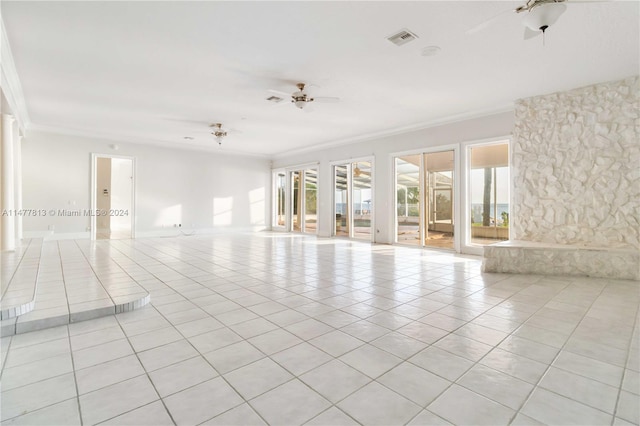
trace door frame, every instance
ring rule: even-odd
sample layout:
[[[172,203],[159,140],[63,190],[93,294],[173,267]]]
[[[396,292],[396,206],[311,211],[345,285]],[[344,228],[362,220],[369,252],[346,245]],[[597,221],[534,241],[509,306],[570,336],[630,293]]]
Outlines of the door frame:
[[[299,208],[302,208],[301,215],[300,231],[293,231],[293,199],[292,201],[293,193],[292,174],[297,171],[301,171],[300,183],[299,187],[303,189],[305,170],[312,169],[316,170],[318,174],[317,210],[319,210],[321,203],[320,184],[319,184],[322,174],[319,161],[291,166],[282,167],[271,170],[274,177],[279,172],[285,174],[285,227],[272,225],[277,222],[277,207],[272,210],[272,216],[271,221],[273,230],[278,231],[304,233],[311,235],[318,235],[321,221],[321,214],[317,215],[316,234],[305,232],[304,225],[304,201]],[[272,188],[272,203],[276,203],[277,199],[275,190],[276,186],[274,181]]]
[[[513,203],[513,182],[511,178],[512,152],[512,134],[504,136],[466,141],[461,143],[462,168],[462,176],[463,192],[461,200],[462,218],[464,225],[461,230],[461,253],[465,254],[480,255],[484,254],[484,246],[471,244],[471,231],[470,227],[471,219],[471,204],[470,200],[471,184],[471,149],[484,146],[499,145],[505,143],[508,145],[509,188],[509,200],[510,216]],[[511,238],[511,223],[509,229],[509,241]]]
[[[136,158],[131,156],[117,155],[109,154],[91,153],[91,183],[90,192],[91,196],[90,225],[90,238],[92,241],[96,240],[96,217],[95,213],[97,210],[97,159],[100,158],[121,159],[132,160],[132,183],[131,206],[131,210],[129,213],[131,224],[131,238],[134,239],[136,234],[135,231],[135,209],[136,187]]]
[[[332,190],[331,188],[332,216],[332,227],[331,236],[335,238],[346,238],[343,236],[337,236],[335,233],[336,224],[335,211],[335,188],[336,184],[335,173],[335,166],[346,166],[348,171],[347,182],[348,199],[347,208],[349,220],[349,234],[347,238],[362,241],[367,241],[363,239],[354,238],[354,220],[355,220],[353,208],[353,175],[352,164],[360,162],[369,162],[371,166],[371,206],[374,207],[370,210],[371,220],[371,229],[370,242],[375,242],[376,229],[375,224],[376,216],[375,211],[376,207],[375,198],[375,156],[371,155],[341,160],[331,161],[329,164],[332,176],[331,180]]]
[[[441,248],[428,246],[424,244],[424,237],[428,220],[428,215],[425,221],[426,211],[424,197],[425,192],[424,163],[424,155],[439,152],[453,151],[454,155],[453,184],[453,189],[454,193],[452,198],[453,206],[453,219],[454,241],[453,248],[449,249],[443,247],[442,250],[452,250],[460,254],[462,243],[459,229],[461,221],[462,181],[461,176],[462,170],[460,162],[460,155],[461,147],[459,143],[453,144],[446,144],[422,148],[399,152],[389,153],[392,164],[391,171],[392,175],[391,196],[390,200],[394,200],[393,225],[393,240],[394,244],[398,244],[398,217],[396,204],[397,181],[396,158],[411,155],[420,155],[420,172],[419,176],[420,184],[420,223],[419,227],[420,241],[419,247],[433,249],[442,249]]]

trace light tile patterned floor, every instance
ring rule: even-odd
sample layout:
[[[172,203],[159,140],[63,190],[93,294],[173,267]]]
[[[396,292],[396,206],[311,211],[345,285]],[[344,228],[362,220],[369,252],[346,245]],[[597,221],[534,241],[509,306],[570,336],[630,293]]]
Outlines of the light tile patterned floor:
[[[553,424],[625,425],[639,423],[640,358],[638,328],[639,282],[600,279],[480,274],[480,259],[442,252],[282,234],[264,233],[96,242],[85,250],[109,257],[102,272],[127,270],[131,278],[151,294],[151,305],[140,310],[2,339],[2,424],[221,425],[310,425]]]
[[[70,240],[42,242],[40,239],[24,240],[11,261],[2,265],[2,273],[3,281],[9,275],[11,281],[2,299],[2,309],[3,315],[11,307],[31,301],[30,306],[17,317],[13,315],[1,322],[3,336],[28,332],[112,314],[116,312],[123,312],[146,305],[149,295],[136,281],[134,268],[130,271],[113,263],[109,255],[110,245],[93,244],[88,240],[68,241]],[[7,253],[3,253],[3,260],[12,258]]]

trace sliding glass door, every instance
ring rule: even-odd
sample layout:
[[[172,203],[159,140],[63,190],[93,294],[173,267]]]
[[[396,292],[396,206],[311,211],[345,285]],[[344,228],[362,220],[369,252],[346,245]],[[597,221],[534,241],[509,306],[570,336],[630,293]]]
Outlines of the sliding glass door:
[[[350,184],[349,179],[349,165],[336,165],[334,168],[334,212],[335,216],[334,229],[334,236],[350,236],[351,223],[350,216],[350,193],[349,188]]]
[[[334,235],[372,241],[373,199],[372,160],[367,160],[333,165],[334,189]]]
[[[308,169],[304,171],[304,233],[317,233],[317,195],[318,173],[316,169]]]
[[[455,169],[455,150],[433,152],[400,156],[395,158],[396,202],[396,242],[406,244],[454,249],[454,211],[455,189],[454,181]]]
[[[291,191],[290,196],[291,216],[291,224],[289,229],[295,232],[317,233],[317,199],[318,171],[314,167],[313,169],[307,169],[290,171],[289,175]]]
[[[286,224],[286,176],[285,172],[278,172],[274,174],[275,208],[273,226],[279,228],[284,228]]]
[[[424,154],[423,165],[424,186],[425,190],[425,204],[428,214],[426,218],[424,245],[429,246],[453,249],[454,245],[454,150]]]
[[[397,226],[396,241],[405,244],[409,244],[420,245],[422,232],[421,228],[422,208],[422,203],[420,202],[421,186],[421,154],[397,157],[395,161],[396,179],[397,215]]]

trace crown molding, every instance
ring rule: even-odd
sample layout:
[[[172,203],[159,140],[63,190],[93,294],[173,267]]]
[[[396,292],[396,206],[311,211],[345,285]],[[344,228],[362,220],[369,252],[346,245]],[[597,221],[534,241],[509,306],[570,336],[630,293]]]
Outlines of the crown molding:
[[[273,159],[279,159],[310,152],[317,151],[337,146],[343,146],[382,138],[426,129],[435,127],[489,116],[514,111],[514,105],[511,101],[510,103],[488,108],[465,112],[414,124],[390,129],[378,132],[364,134],[352,137],[315,144],[312,146],[280,152],[272,156]]]
[[[1,87],[6,100],[9,105],[23,135],[30,124],[30,120],[21,84],[16,68],[3,21],[0,16],[0,71]]]
[[[192,143],[187,143],[179,145],[174,142],[170,142],[143,138],[112,134],[98,133],[78,129],[62,128],[64,127],[31,124],[29,127],[29,133],[34,132],[45,133],[89,139],[96,141],[102,141],[106,143],[115,143],[132,144],[161,147],[171,149],[195,151],[221,155],[250,157],[260,159],[268,160],[271,156],[264,154],[257,154],[225,148],[222,151],[217,144],[213,145],[196,145]]]

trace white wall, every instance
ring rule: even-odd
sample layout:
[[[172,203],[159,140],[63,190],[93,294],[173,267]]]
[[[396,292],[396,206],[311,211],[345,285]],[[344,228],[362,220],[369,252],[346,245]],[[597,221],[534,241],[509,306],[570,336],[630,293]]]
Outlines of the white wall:
[[[136,232],[138,236],[177,232],[172,225],[181,222],[183,230],[196,229],[226,228],[257,229],[264,228],[270,209],[270,162],[265,159],[167,148],[148,145],[117,143],[119,150],[111,149],[112,141],[34,132],[29,132],[23,142],[23,176],[24,208],[47,211],[62,209],[75,210],[90,209],[91,171],[91,153],[131,156],[136,158],[135,182],[136,200]],[[56,234],[68,234],[73,237],[88,236],[89,217],[62,217],[48,215],[44,217],[24,217],[25,236],[45,233],[53,224]]]
[[[375,241],[381,243],[393,243],[395,236],[394,219],[395,199],[394,178],[392,174],[392,154],[478,140],[497,138],[510,134],[513,129],[513,112],[506,112],[432,127],[416,131],[386,137],[376,138],[362,142],[280,157],[274,160],[273,168],[281,168],[319,161],[319,214],[318,235],[323,236],[330,236],[331,232],[333,208],[332,203],[332,178],[330,162],[368,156],[373,156],[375,160],[374,179],[374,216],[376,232]]]

